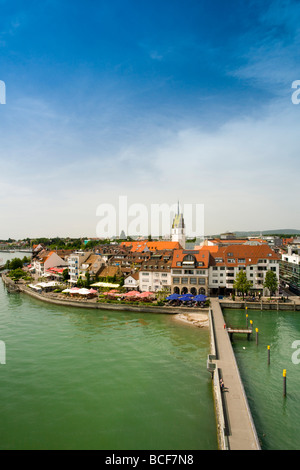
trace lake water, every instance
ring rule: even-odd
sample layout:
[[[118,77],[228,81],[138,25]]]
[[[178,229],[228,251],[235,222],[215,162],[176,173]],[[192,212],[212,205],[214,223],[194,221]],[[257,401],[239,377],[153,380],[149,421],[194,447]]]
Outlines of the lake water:
[[[273,450],[300,450],[300,444],[299,432],[300,428],[300,363],[298,364],[300,358],[300,312],[285,312],[248,310],[248,319],[253,321],[254,330],[258,327],[258,345],[256,345],[255,332],[251,341],[247,341],[246,336],[234,335],[233,346],[255,424],[262,449]],[[224,314],[227,325],[238,326],[246,326],[245,310],[224,310]],[[283,396],[283,369],[286,369],[286,396]],[[268,365],[268,344],[270,348],[270,365]],[[295,350],[292,346],[296,340],[299,344]]]
[[[176,322],[170,315],[159,315],[87,310],[56,306],[39,301],[23,294],[8,294],[1,280],[0,285],[0,340],[4,341],[6,348],[6,364],[0,365],[1,449],[69,449],[150,450],[171,449],[176,450],[217,449],[216,425],[210,376],[206,369],[206,360],[209,349],[209,332]],[[24,257],[24,253],[0,254],[0,258]]]

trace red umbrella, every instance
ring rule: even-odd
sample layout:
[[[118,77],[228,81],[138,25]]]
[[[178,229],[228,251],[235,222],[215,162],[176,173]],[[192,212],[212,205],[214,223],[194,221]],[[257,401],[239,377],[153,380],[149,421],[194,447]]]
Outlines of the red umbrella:
[[[125,294],[124,295],[129,297],[130,296],[139,296],[140,294],[140,292],[136,291],[130,291]]]
[[[143,292],[139,295],[142,297],[148,297],[154,294],[151,292]]]

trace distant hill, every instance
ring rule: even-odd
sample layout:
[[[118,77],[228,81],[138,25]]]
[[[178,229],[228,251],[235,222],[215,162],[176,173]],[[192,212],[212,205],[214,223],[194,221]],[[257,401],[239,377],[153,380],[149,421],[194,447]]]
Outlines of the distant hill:
[[[254,236],[258,236],[262,235],[266,236],[271,235],[300,235],[300,230],[292,229],[276,229],[276,230],[256,231],[250,232],[252,231],[246,232],[234,232],[237,237],[242,236],[247,236],[245,237]]]

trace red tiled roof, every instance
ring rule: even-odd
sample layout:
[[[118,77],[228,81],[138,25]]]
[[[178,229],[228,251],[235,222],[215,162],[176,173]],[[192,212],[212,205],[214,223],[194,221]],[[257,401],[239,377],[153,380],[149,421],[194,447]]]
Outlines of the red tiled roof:
[[[186,250],[180,249],[173,252],[172,268],[179,268],[181,267],[184,260],[188,255],[192,255],[195,259],[197,263],[197,268],[202,269],[208,268],[210,263],[210,253],[206,246],[205,249],[199,250]],[[177,263],[181,263],[179,267]]]
[[[279,260],[280,256],[275,253],[268,245],[262,244],[264,245],[231,245],[224,247],[219,247],[218,252],[211,252],[212,260],[212,265],[229,266],[234,267],[244,265],[253,265],[257,264],[259,259]],[[229,260],[235,260],[233,261],[227,261]]]
[[[145,250],[147,247],[150,251],[165,250],[172,250],[181,248],[181,246],[179,242],[166,241],[151,241],[145,240],[143,241],[137,241],[123,242],[122,241],[121,246],[127,247],[131,247],[131,251],[134,252],[141,252]]]

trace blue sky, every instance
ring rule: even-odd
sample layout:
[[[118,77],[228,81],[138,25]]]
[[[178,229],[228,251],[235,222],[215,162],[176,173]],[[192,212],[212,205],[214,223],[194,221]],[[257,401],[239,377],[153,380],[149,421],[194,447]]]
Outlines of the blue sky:
[[[184,204],[205,204],[205,234],[234,230],[262,230],[282,228],[299,229],[299,143],[300,107],[291,103],[291,83],[300,78],[300,4],[295,1],[183,1],[174,0],[143,2],[135,0],[87,1],[0,1],[0,79],[6,83],[6,105],[0,105],[0,238],[48,236],[96,236],[98,206],[107,202],[117,206],[119,196],[127,195],[129,204],[172,204],[179,199]]]

